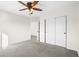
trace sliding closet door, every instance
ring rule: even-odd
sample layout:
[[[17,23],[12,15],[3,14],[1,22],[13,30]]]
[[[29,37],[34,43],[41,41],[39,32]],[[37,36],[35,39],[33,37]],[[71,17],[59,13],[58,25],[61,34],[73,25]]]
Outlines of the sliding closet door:
[[[53,44],[55,44],[55,30],[56,26],[55,23],[55,19],[53,18],[49,19],[47,19],[46,22],[46,43]]]
[[[56,19],[56,45],[58,45],[63,47],[67,46],[65,45],[66,43],[66,17],[59,17],[57,18]]]

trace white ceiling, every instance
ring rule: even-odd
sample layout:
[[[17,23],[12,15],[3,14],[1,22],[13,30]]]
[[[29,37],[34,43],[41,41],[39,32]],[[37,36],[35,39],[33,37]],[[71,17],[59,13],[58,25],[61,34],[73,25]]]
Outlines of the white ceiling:
[[[67,2],[63,1],[65,2],[59,1],[40,1],[39,4],[39,8],[42,8],[44,10],[42,12],[36,11],[35,10],[33,15],[36,16],[38,13],[38,15],[42,13],[44,13],[50,10],[55,7],[59,6],[63,6],[61,7],[66,6],[79,6],[79,1],[72,1],[74,2],[70,1],[65,1]],[[21,5],[22,4],[20,4],[16,1],[0,1],[0,9],[3,10],[13,13],[20,15],[27,16],[28,16],[28,12],[26,11],[18,11],[21,7],[22,9]]]

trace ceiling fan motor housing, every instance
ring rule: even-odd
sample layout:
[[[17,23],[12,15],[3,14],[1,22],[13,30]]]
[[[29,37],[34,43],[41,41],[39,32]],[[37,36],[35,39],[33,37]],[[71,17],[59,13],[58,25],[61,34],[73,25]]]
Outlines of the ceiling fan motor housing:
[[[32,7],[32,3],[30,2],[29,2],[26,4],[28,5],[26,6],[31,8]]]

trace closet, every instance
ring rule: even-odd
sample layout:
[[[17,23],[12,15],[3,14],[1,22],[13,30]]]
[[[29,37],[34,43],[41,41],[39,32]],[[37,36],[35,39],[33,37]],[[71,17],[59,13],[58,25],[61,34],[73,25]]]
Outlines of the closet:
[[[67,45],[67,16],[59,16],[61,17],[56,17],[52,18],[54,17],[50,18],[49,18],[35,22],[30,23],[33,25],[31,26],[32,30],[31,31],[33,32],[32,35],[36,36],[37,39],[35,39],[41,42],[48,43],[49,44],[56,45],[64,47],[68,46]],[[35,35],[35,33],[36,33],[36,34]]]

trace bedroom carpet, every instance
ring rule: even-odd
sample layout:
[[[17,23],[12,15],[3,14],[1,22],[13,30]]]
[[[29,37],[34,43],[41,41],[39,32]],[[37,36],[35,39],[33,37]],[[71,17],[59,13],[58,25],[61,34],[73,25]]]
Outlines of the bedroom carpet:
[[[45,43],[38,42],[31,40],[27,40],[29,41],[24,41],[19,43],[13,44],[9,46],[8,47],[8,48],[4,50],[0,50],[0,56],[3,57],[77,57],[78,56],[77,52],[69,49],[67,49],[63,47],[58,46]]]

